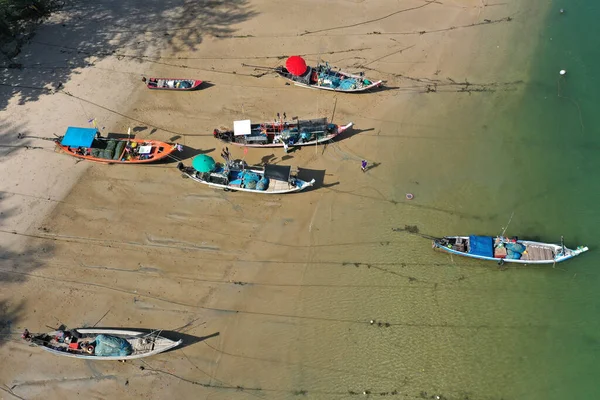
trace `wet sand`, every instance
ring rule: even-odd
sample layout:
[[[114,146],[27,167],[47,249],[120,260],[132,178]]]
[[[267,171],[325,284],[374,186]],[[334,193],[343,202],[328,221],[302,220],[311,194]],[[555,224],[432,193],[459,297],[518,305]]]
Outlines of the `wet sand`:
[[[514,4],[492,7],[476,0],[441,3],[414,1],[391,5],[386,2],[305,1],[284,8],[265,1],[192,8],[192,3],[174,2],[175,10],[156,3],[123,2],[106,13],[80,6],[52,17],[21,56],[25,65],[52,61],[64,92],[46,93],[17,105],[13,98],[2,114],[12,124],[4,127],[1,140],[13,142],[16,131],[35,136],[61,134],[68,125],[86,126],[95,117],[104,133],[125,133],[130,126],[137,136],[183,143],[186,162],[201,151],[218,159],[222,145],[211,137],[213,128],[232,125],[233,119],[271,119],[278,112],[302,118],[333,117],[335,123],[355,122],[355,129],[333,145],[292,151],[251,149],[245,157],[250,164],[269,161],[297,166],[318,179],[314,189],[297,194],[271,197],[211,190],[179,176],[175,160],[148,166],[90,165],[50,151],[51,142],[28,140],[26,144],[40,143],[48,149],[18,149],[3,157],[2,230],[2,246],[2,335],[0,353],[5,360],[0,381],[21,398],[56,398],[80,394],[100,398],[163,398],[172,395],[215,399],[248,398],[346,398],[364,391],[406,398],[437,394],[486,398],[490,383],[502,388],[511,376],[499,379],[487,362],[477,363],[477,346],[485,346],[497,322],[483,310],[487,293],[482,288],[494,273],[468,266],[447,269],[449,259],[431,252],[427,241],[414,236],[392,233],[391,228],[408,224],[424,225],[440,234],[481,219],[477,210],[463,210],[449,197],[439,201],[444,164],[462,163],[454,159],[452,135],[465,139],[452,124],[467,110],[494,95],[517,95],[526,71],[516,67],[500,72],[511,52],[502,50],[532,10],[521,10]],[[161,329],[185,342],[182,348],[149,359],[124,363],[82,362],[50,355],[17,341],[19,330],[44,331],[64,323],[69,327],[92,326]],[[313,63],[322,58],[337,66],[386,80],[385,90],[363,95],[346,95],[296,88],[271,74],[265,75],[241,63],[274,67],[291,54],[300,54]],[[141,75],[200,78],[210,82],[204,89],[193,93],[148,92],[142,84]],[[26,67],[20,75],[24,83],[29,73],[40,87],[54,80]],[[141,13],[145,8],[164,17],[159,22]],[[369,160],[371,168],[364,174],[359,170],[361,158]],[[244,158],[242,149],[229,146],[234,158]],[[462,311],[463,303],[480,305]],[[415,199],[407,202],[405,193],[414,193]]]

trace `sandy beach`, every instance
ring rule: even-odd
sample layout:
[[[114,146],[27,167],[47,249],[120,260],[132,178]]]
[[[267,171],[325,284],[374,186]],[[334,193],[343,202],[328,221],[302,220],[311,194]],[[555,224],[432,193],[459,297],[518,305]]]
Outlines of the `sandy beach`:
[[[453,153],[460,118],[495,95],[515,103],[527,74],[527,54],[508,50],[518,35],[533,32],[542,9],[511,2],[494,5],[481,0],[430,1],[302,1],[284,6],[267,0],[223,2],[154,1],[86,2],[70,4],[44,22],[17,59],[23,70],[5,69],[3,83],[17,87],[2,87],[1,169],[0,356],[4,359],[0,374],[0,398],[130,398],[277,399],[305,397],[323,399],[385,394],[393,398],[425,398],[437,394],[452,398],[489,399],[488,385],[505,386],[511,376],[496,377],[469,347],[486,341],[485,330],[497,322],[482,312],[475,322],[459,309],[461,302],[479,300],[486,291],[451,292],[436,288],[458,284],[470,273],[473,287],[490,279],[474,268],[438,269],[430,267],[448,260],[429,253],[429,244],[418,237],[393,234],[391,228],[425,221],[439,233],[479,221],[484,210],[464,210],[454,199],[452,189],[434,183],[452,175]],[[219,159],[222,145],[212,137],[212,130],[239,119],[270,120],[279,112],[302,118],[328,117],[338,124],[355,123],[354,129],[335,143],[293,151],[231,148],[232,155],[251,164],[267,161],[300,167],[318,182],[310,191],[274,197],[212,190],[180,177],[175,161],[137,166],[92,164],[55,152],[53,142],[36,138],[63,134],[68,126],[88,126],[94,118],[103,134],[133,132],[139,137],[182,143],[186,149],[177,156],[189,164],[192,156],[203,153]],[[159,329],[184,341],[182,348],[154,357],[125,363],[88,362],[53,356],[18,339],[21,330],[46,331],[63,324],[71,328],[89,326]],[[287,85],[282,78],[242,64],[275,67],[294,53],[313,63],[323,59],[336,66],[387,81],[382,91],[356,95],[315,91]],[[188,93],[148,91],[141,76],[166,76],[206,80],[204,89]],[[361,174],[360,160],[369,160],[370,170]],[[514,360],[504,353],[501,363]]]

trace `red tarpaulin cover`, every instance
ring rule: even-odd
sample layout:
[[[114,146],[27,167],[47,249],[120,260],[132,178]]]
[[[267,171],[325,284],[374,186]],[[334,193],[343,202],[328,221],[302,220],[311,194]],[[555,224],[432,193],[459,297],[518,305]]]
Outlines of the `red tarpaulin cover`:
[[[286,61],[286,68],[290,73],[294,75],[299,76],[305,73],[307,69],[307,65],[304,59],[299,56],[290,56]]]

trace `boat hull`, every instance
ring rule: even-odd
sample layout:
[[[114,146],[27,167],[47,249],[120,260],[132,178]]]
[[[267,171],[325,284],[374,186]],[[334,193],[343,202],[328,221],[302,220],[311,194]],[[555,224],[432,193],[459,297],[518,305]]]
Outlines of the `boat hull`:
[[[318,139],[305,142],[291,144],[287,147],[300,147],[305,146],[318,145],[329,142],[349,129],[354,125],[351,121],[349,124],[342,126],[336,125],[336,129],[335,133],[330,134]],[[225,143],[241,147],[260,148],[283,148],[284,146],[283,142],[273,143],[258,144],[252,143],[248,143],[238,142],[226,140],[221,137],[218,139]]]
[[[86,154],[80,154],[77,148],[68,147],[60,144],[60,138],[55,141],[57,149],[71,156],[81,159],[107,164],[143,164],[162,160],[169,156],[177,149],[176,145],[154,140],[132,139],[114,139],[118,142],[125,142],[136,143],[139,147],[143,144],[150,145],[152,146],[152,152],[147,155],[151,158],[122,160],[125,154],[123,152],[118,159],[107,159]]]
[[[380,87],[384,84],[383,80],[373,81],[369,80],[370,84],[366,85],[363,83],[354,88],[345,88],[335,87],[319,84],[319,79],[302,79],[288,72],[285,68],[280,66],[275,69],[275,72],[280,76],[297,86],[314,89],[331,91],[335,92],[352,93],[357,93],[369,91]],[[363,76],[341,71],[337,71],[336,74],[343,79],[352,79],[356,81],[363,82],[366,80]]]
[[[294,186],[288,182],[271,178],[270,180],[269,187],[265,190],[260,190],[241,187],[237,185],[227,184],[221,184],[213,182],[210,182],[199,177],[199,175],[191,167],[187,167],[180,163],[179,163],[178,168],[181,172],[184,178],[188,178],[212,188],[218,189],[222,189],[226,191],[237,191],[262,194],[269,194],[273,195],[284,194],[299,192],[313,186],[316,181],[313,179],[307,182],[296,178]],[[248,168],[247,171],[261,175],[264,174],[262,170]]]
[[[564,252],[561,245],[525,240],[518,240],[516,243],[522,244],[528,252],[542,255],[538,259],[526,257],[522,259],[514,259],[503,257],[474,254],[467,251],[455,248],[457,246],[448,245],[447,243],[455,243],[455,239],[460,239],[464,243],[468,242],[469,236],[447,236],[443,238],[434,240],[432,244],[433,248],[450,254],[482,260],[491,261],[502,263],[529,264],[553,264],[565,261],[579,255],[584,252],[589,251],[588,247],[581,246],[574,250],[566,248]],[[543,257],[544,254],[550,254],[551,251],[552,257]],[[498,238],[493,239],[498,241]]]
[[[373,83],[367,86],[364,86],[360,88],[346,90],[317,85],[318,84],[307,84],[296,81],[288,77],[281,75],[282,76],[289,81],[294,83],[294,85],[306,88],[331,91],[335,92],[352,93],[357,93],[369,91],[378,88],[382,86],[383,82],[382,80]]]
[[[32,344],[52,354],[67,357],[90,360],[105,361],[129,360],[143,358],[158,354],[174,348],[181,344],[182,340],[175,341],[170,339],[165,338],[155,333],[149,333],[130,330],[87,328],[80,328],[75,330],[84,337],[90,339],[100,334],[109,335],[125,339],[131,344],[134,350],[133,354],[126,356],[101,356],[91,355],[79,350],[81,352],[76,352],[63,345],[63,347],[53,346],[61,349],[52,348],[52,342],[40,343],[40,338],[45,336],[50,337],[55,337],[60,331],[55,331],[39,335],[34,335],[30,338]]]
[[[201,80],[186,79],[176,78],[150,78],[146,83],[148,89],[155,90],[161,90],[184,91],[191,91],[199,89],[203,81]],[[170,87],[165,84],[164,83],[169,81],[180,82],[189,82],[192,86],[188,88],[174,87]]]

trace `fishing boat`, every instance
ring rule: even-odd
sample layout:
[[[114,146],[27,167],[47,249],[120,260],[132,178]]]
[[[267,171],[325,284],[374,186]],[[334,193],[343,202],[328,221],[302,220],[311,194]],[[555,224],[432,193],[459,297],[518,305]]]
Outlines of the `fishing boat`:
[[[290,147],[316,145],[330,141],[353,126],[352,122],[342,126],[327,122],[327,118],[321,118],[317,119],[303,120],[295,119],[290,122],[283,120],[259,123],[252,124],[250,120],[234,121],[233,130],[227,130],[214,129],[213,136],[221,141],[235,145],[249,147],[261,147],[268,148],[289,146]]]
[[[362,92],[383,86],[383,80],[374,81],[366,78],[361,74],[353,74],[339,70],[335,70],[327,63],[320,63],[315,67],[308,66],[303,58],[296,56],[287,58],[285,66],[278,66],[274,70],[278,75],[292,82],[297,86],[341,92]]]
[[[198,89],[203,82],[202,80],[186,79],[160,78],[152,78],[146,79],[145,76],[142,80],[146,83],[148,89],[159,90],[169,90],[190,91]]]
[[[214,188],[218,188],[228,191],[239,191],[266,194],[283,194],[302,191],[315,183],[314,179],[308,182],[298,179],[291,166],[286,166],[267,164],[262,167],[250,167],[242,160],[230,160],[226,154],[224,164],[216,163],[212,157],[205,155],[198,155],[192,161],[192,167],[187,167],[180,161],[177,166],[184,178],[190,178],[197,182],[207,185]]]
[[[553,264],[567,260],[589,250],[586,246],[580,246],[573,250],[565,247],[561,236],[561,244],[553,244],[519,239],[515,237],[510,239],[502,236],[449,236],[433,240],[433,248],[452,254],[485,260],[496,261],[500,263],[541,264]]]
[[[85,328],[79,328],[68,331],[60,330],[38,334],[32,334],[26,329],[21,338],[53,354],[62,356],[92,360],[126,360],[147,357],[164,352],[180,345],[182,340],[176,341],[160,336],[161,331],[146,333],[132,330]]]
[[[119,164],[136,164],[154,162],[166,158],[172,153],[180,148],[178,144],[171,144],[155,140],[128,138],[119,139],[102,137],[97,129],[92,128],[68,127],[65,135],[54,140],[58,149],[70,155],[82,159],[104,163]]]

